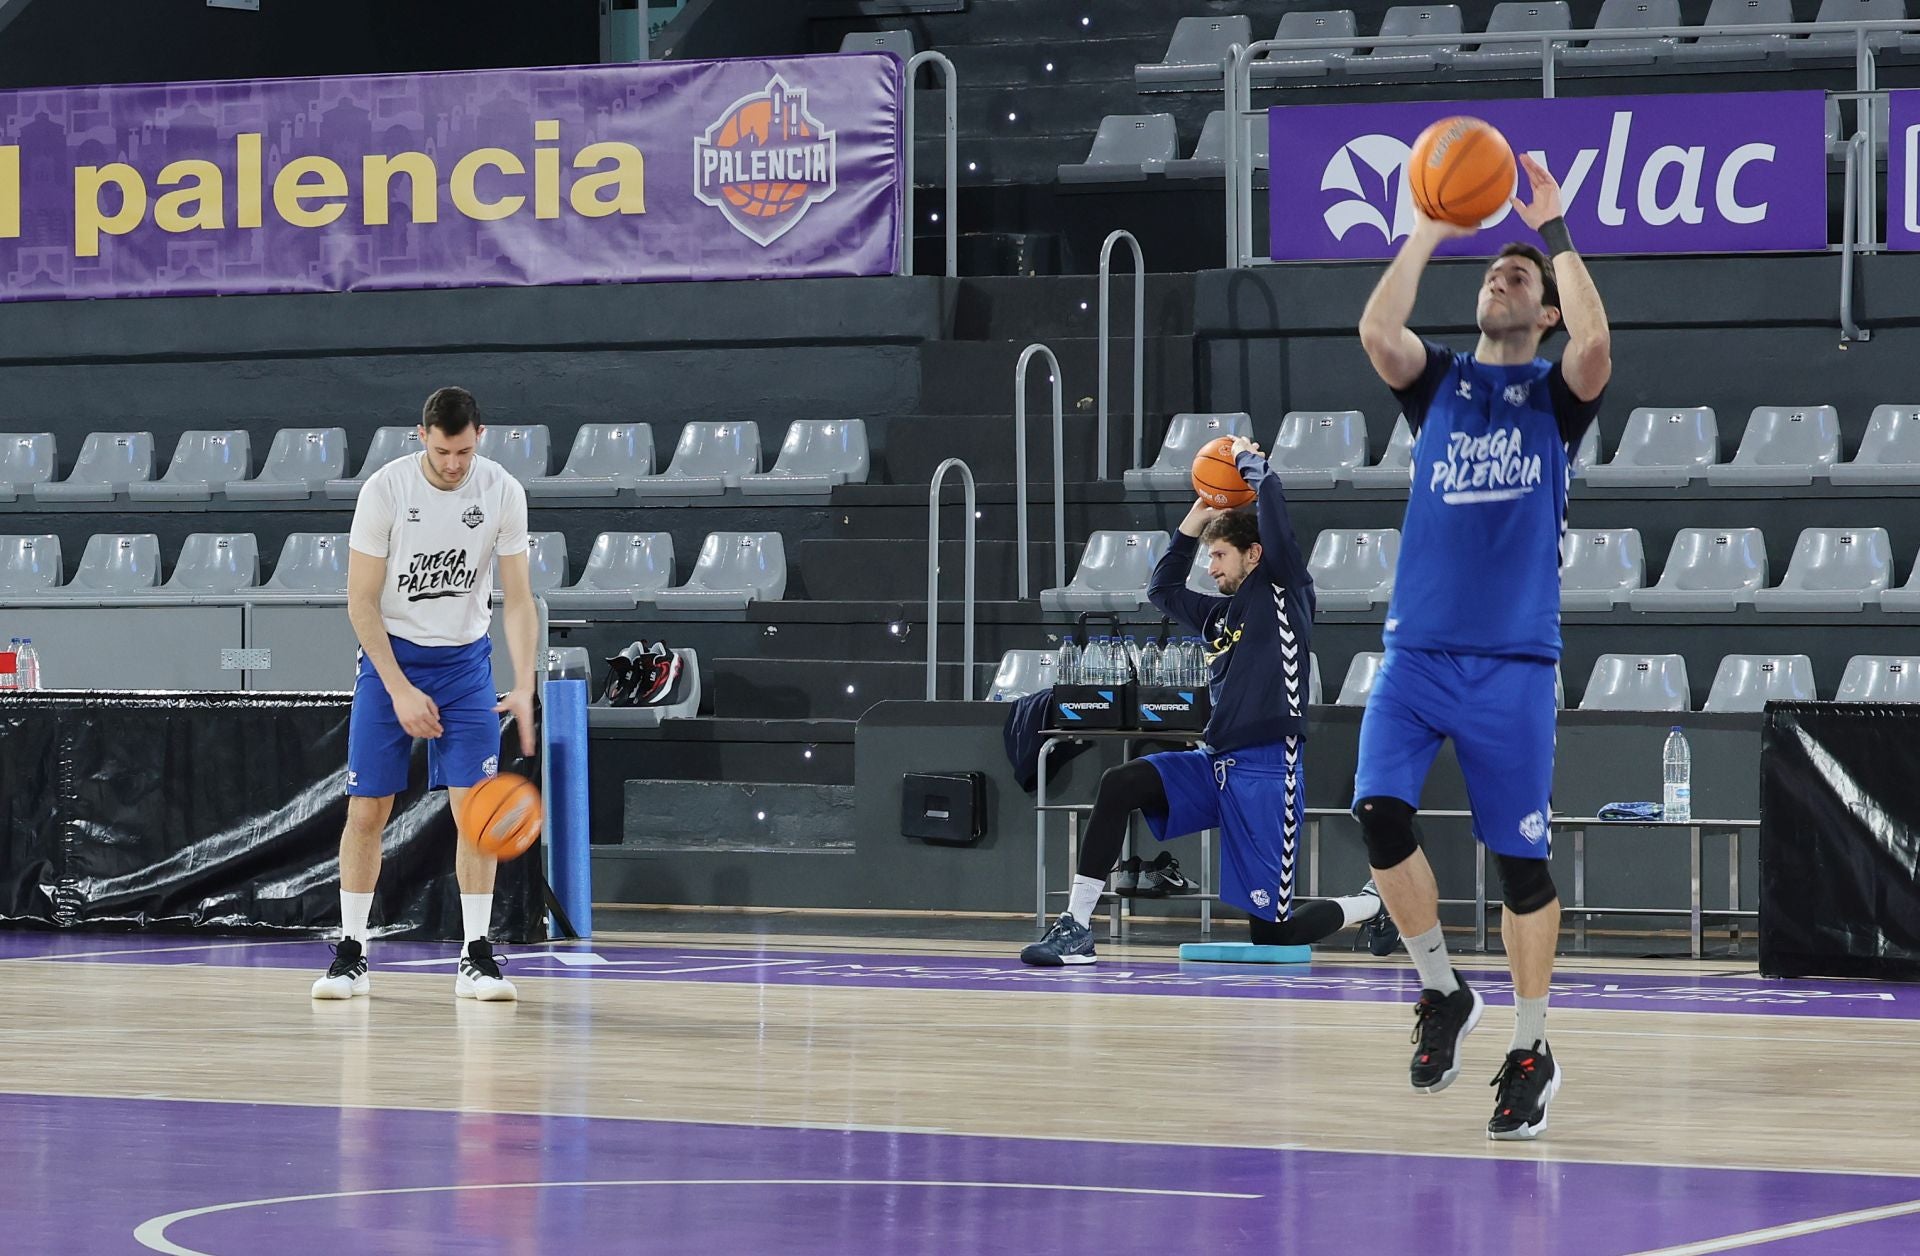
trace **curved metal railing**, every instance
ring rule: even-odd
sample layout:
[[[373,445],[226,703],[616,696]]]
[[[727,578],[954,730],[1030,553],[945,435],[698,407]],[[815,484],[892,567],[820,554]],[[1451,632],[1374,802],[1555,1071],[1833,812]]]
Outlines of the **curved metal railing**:
[[[1062,373],[1056,356],[1045,344],[1033,343],[1023,351],[1016,366],[1015,385],[1016,497],[1019,596],[1023,601],[1031,596],[1028,566],[1028,487],[1026,449],[1026,420],[1027,368],[1036,356],[1044,356],[1050,369],[1053,409],[1054,480],[1053,485],[1055,548],[1055,587],[1065,586],[1064,461],[1064,418]]]
[[[928,627],[926,701],[937,701],[937,679],[939,622],[938,607],[940,530],[939,519],[940,492],[948,472],[956,469],[961,473],[965,514],[965,538],[966,550],[964,571],[962,699],[973,700],[976,597],[976,526],[977,502],[975,481],[969,466],[960,458],[948,458],[939,465],[931,480],[929,496],[927,591],[927,621]]]
[[[1137,238],[1129,231],[1118,229],[1108,235],[1101,249],[1098,284],[1099,385],[1098,389],[1097,478],[1103,481],[1108,478],[1108,457],[1111,257],[1115,244],[1124,240],[1131,249],[1134,265],[1133,391],[1132,450],[1130,466],[1141,466],[1143,427],[1145,302],[1144,297],[1145,269],[1143,252]]]
[[[915,165],[916,113],[914,83],[919,68],[929,63],[938,67],[944,90],[945,114],[945,204],[946,276],[957,277],[957,78],[952,62],[938,51],[928,50],[914,55],[906,62],[905,123],[905,194],[900,231],[900,275],[913,274],[912,250],[915,201]]]

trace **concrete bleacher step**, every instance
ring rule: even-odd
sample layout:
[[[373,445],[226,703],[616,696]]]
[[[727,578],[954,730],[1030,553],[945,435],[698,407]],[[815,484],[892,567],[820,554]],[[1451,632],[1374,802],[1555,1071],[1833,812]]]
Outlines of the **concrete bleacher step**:
[[[1173,7],[1160,0],[1103,0],[1098,4],[1033,3],[1029,0],[973,0],[965,13],[916,15],[911,21],[923,47],[1084,39],[1109,40],[1130,36],[1154,36],[1162,52],[1179,16],[1255,15],[1255,27],[1276,25],[1283,6],[1275,0],[1190,0]],[[908,25],[906,20],[875,18],[873,27]]]
[[[851,853],[854,845],[855,790],[852,785],[788,784],[748,782],[688,781],[631,778],[624,781],[620,846],[630,850]]]
[[[1130,65],[1123,76],[1109,81],[1087,80],[994,87],[978,86],[963,77],[956,130],[961,139],[1070,136],[1082,145],[1081,158],[1101,120],[1109,114],[1131,112],[1173,113],[1182,142],[1180,156],[1187,156],[1208,113],[1221,107],[1219,92],[1153,96],[1150,106],[1122,103],[1135,92]],[[944,92],[922,87],[915,98],[919,117],[936,119],[944,117]]]
[[[818,539],[801,541],[797,548],[799,565],[810,573],[807,592],[811,600],[921,602],[926,595],[926,544],[924,540],[848,540]],[[1017,564],[1019,548],[1016,542],[980,541],[976,556],[976,597],[982,601],[1010,601],[1017,598]],[[941,541],[940,570],[943,597],[958,598],[964,587],[965,561],[964,541]],[[1053,557],[1051,543],[1028,545],[1028,565],[1033,576],[1051,572]],[[1067,565],[1070,571],[1078,562],[1082,544],[1068,545]]]
[[[950,336],[955,340],[1041,342],[1095,338],[1098,334],[1098,282],[1095,274],[1036,277],[979,277],[963,279],[955,308]],[[1194,275],[1155,272],[1150,254],[1146,261],[1146,334],[1151,337],[1191,336],[1194,323]],[[1133,283],[1131,254],[1121,244],[1114,253],[1115,281],[1112,289],[1113,381],[1117,396],[1130,396]]]
[[[887,426],[885,473],[890,484],[927,484],[938,465],[948,457],[963,457],[979,484],[1010,484],[1015,480],[1016,462],[1013,422],[1009,413],[990,415],[914,416],[892,420]],[[1096,461],[1098,414],[1078,412],[1069,407],[1062,424],[1068,494],[1072,495],[1076,482],[1091,480]],[[1051,402],[1045,408],[1029,405],[1026,439],[1027,471],[1035,502],[1051,491],[1053,456]],[[1126,407],[1110,403],[1108,442],[1108,471],[1115,481],[1129,464],[1132,420]],[[1150,413],[1144,426],[1146,456],[1150,462],[1165,424]]]
[[[973,87],[1046,86],[1092,74],[1114,81],[1124,81],[1127,91],[1133,91],[1132,66],[1157,59],[1165,50],[1168,36],[1158,33],[1094,39],[1046,39],[1017,43],[949,44],[938,49],[953,61],[964,95]],[[922,79],[923,88],[935,79]]]
[[[1030,340],[1006,341],[933,341],[921,345],[922,409],[937,413],[1010,415],[1013,404],[1015,369]],[[1173,413],[1192,408],[1195,393],[1193,337],[1180,335],[1149,337],[1145,347],[1144,405],[1149,412]],[[1098,392],[1099,344],[1096,338],[1038,337],[1057,357],[1063,374],[1063,406],[1068,414],[1093,410]],[[1130,405],[1130,366],[1124,367],[1126,349],[1116,345],[1111,350],[1110,411],[1116,412]],[[1045,360],[1029,366],[1029,417],[1051,408]]]
[[[895,700],[924,701],[926,675],[924,657],[918,662],[857,662],[842,660],[796,660],[715,658],[706,676],[713,689],[713,714],[717,717],[781,719],[857,719],[877,702]],[[958,697],[960,690],[960,665],[944,662],[939,670],[942,697]],[[987,659],[976,660],[975,697],[984,696],[993,671]],[[960,643],[956,640],[952,648],[957,656]]]

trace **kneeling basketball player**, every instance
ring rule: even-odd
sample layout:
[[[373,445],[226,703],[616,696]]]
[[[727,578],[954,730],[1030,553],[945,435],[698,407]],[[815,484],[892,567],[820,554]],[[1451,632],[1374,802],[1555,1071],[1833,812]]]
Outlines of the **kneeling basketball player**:
[[[1398,937],[1371,882],[1357,895],[1293,907],[1293,882],[1298,836],[1304,824],[1304,754],[1314,590],[1290,522],[1282,488],[1256,445],[1242,437],[1232,444],[1237,468],[1257,497],[1255,507],[1223,512],[1197,500],[1152,576],[1148,596],[1155,606],[1201,635],[1206,643],[1212,711],[1200,749],[1148,755],[1104,773],[1080,852],[1068,907],[1044,937],[1021,953],[1022,962],[1040,967],[1092,963],[1096,958],[1089,920],[1123,846],[1131,813],[1140,811],[1159,840],[1215,828],[1221,830],[1221,901],[1250,915],[1251,940],[1258,945],[1302,945],[1322,940],[1348,925],[1366,923],[1369,946],[1378,955],[1390,953]],[[1194,592],[1185,586],[1198,544],[1205,542],[1218,597]]]

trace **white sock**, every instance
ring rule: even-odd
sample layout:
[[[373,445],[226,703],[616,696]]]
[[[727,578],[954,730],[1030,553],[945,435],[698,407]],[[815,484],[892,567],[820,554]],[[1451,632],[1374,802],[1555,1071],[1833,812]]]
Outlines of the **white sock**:
[[[1510,1050],[1530,1050],[1537,1044],[1543,1044],[1546,1037],[1544,1028],[1549,999],[1546,995],[1536,998],[1525,998],[1515,995],[1516,1026]]]
[[[1099,898],[1106,889],[1106,880],[1076,874],[1073,881],[1067,912],[1082,926],[1088,925]]]
[[[1459,982],[1453,972],[1445,945],[1441,925],[1437,923],[1423,934],[1405,937],[1405,945],[1417,968],[1424,988],[1434,990],[1443,995],[1450,995],[1459,989]]]
[[[465,940],[469,942],[487,937],[491,922],[493,896],[490,892],[481,894],[460,894]]]
[[[340,893],[342,916],[342,938],[358,940],[364,947],[368,940],[370,915],[374,897],[373,892],[361,893],[348,892],[343,889]]]
[[[1348,927],[1372,919],[1382,909],[1383,901],[1376,893],[1364,893],[1351,896],[1339,897],[1331,900],[1341,908],[1344,916],[1343,924]]]

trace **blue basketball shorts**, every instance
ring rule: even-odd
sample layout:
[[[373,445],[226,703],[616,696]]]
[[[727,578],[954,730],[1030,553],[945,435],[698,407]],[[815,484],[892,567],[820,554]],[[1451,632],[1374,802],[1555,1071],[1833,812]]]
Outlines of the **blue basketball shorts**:
[[[394,655],[407,679],[431,698],[438,708],[442,734],[428,743],[429,788],[470,787],[497,774],[501,727],[494,685],[490,639],[484,636],[466,646],[421,646],[390,635]],[[414,738],[400,726],[384,682],[361,652],[350,719],[347,793],[352,796],[385,797],[406,791]]]
[[[1269,922],[1291,917],[1298,840],[1304,824],[1304,738],[1295,736],[1280,742],[1220,752],[1203,749],[1155,754],[1144,757],[1158,771],[1169,803],[1166,813],[1144,813],[1152,833],[1160,841],[1209,829],[1222,832],[1220,901]]]
[[[1476,838],[1492,852],[1518,858],[1547,858],[1550,854],[1551,793],[1555,745],[1555,665],[1545,660],[1389,648],[1361,720],[1354,800],[1392,796],[1418,809],[1424,782],[1443,739],[1451,737],[1466,786]]]

